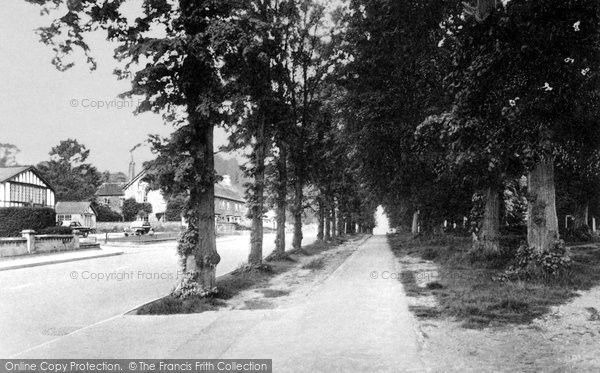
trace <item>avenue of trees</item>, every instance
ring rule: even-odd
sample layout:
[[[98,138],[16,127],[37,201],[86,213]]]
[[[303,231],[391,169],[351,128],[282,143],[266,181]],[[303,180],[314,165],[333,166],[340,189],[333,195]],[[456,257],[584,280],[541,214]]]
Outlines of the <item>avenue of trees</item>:
[[[206,295],[216,291],[215,269],[220,260],[215,241],[214,206],[215,163],[214,128],[222,125],[231,136],[225,150],[243,151],[248,160],[243,169],[252,228],[250,266],[262,265],[262,217],[268,208],[276,210],[278,223],[275,256],[285,256],[285,225],[289,215],[294,225],[292,247],[301,249],[303,215],[308,208],[317,210],[320,240],[357,231],[368,232],[373,228],[375,206],[383,205],[393,225],[435,235],[445,228],[474,225],[476,249],[498,251],[501,229],[522,225],[526,229],[528,246],[537,252],[551,251],[559,242],[557,207],[576,216],[576,224],[584,229],[595,206],[598,163],[597,97],[599,45],[599,4],[582,0],[479,0],[473,6],[452,0],[349,0],[334,8],[318,0],[143,0],[141,14],[132,18],[120,8],[126,0],[99,2],[91,0],[28,0],[59,16],[48,26],[39,29],[41,40],[56,50],[55,66],[62,71],[71,67],[81,51],[92,70],[96,65],[85,39],[87,31],[103,31],[116,46],[117,78],[132,81],[131,90],[122,94],[142,98],[136,112],[154,112],[174,127],[170,137],[151,136],[149,140],[157,157],[151,164],[149,181],[167,197],[181,202],[190,229],[181,236],[179,250],[186,275],[175,291],[177,296]]]

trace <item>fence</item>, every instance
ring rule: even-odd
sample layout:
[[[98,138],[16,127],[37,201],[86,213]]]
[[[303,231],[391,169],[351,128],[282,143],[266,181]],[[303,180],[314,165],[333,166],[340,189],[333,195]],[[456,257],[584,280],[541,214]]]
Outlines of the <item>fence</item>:
[[[21,232],[22,237],[6,238],[0,238],[0,257],[7,257],[31,254],[64,251],[76,250],[80,248],[79,236],[75,235],[35,235],[34,230],[25,230]]]

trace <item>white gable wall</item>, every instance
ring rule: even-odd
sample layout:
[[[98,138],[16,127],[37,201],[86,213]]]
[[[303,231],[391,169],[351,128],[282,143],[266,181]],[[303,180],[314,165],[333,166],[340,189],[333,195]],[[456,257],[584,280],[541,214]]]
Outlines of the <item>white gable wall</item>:
[[[45,198],[45,202],[44,206],[53,208],[55,204],[55,197],[54,193],[35,173],[30,170],[19,174],[7,181],[0,183],[0,207],[17,207],[25,205],[17,202],[30,202],[28,201],[12,201],[11,196],[11,183],[14,187],[35,188],[36,194],[41,193]],[[41,190],[40,193],[36,191]]]
[[[144,177],[139,177],[136,181],[123,190],[125,199],[134,198],[138,203],[142,203],[146,202],[152,205],[152,212],[149,217],[149,221],[156,221],[156,213],[164,213],[166,210],[166,202],[160,191],[156,190],[147,190],[148,183],[141,180]]]

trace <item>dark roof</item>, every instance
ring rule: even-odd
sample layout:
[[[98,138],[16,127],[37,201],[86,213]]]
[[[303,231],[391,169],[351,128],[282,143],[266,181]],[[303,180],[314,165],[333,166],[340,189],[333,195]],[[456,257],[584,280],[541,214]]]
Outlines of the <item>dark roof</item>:
[[[3,182],[10,179],[24,171],[26,171],[30,166],[17,166],[13,167],[0,167],[0,182]]]
[[[0,167],[0,182],[8,181],[23,172],[31,170],[34,174],[46,184],[50,189],[54,191],[54,188],[48,182],[34,166],[14,166],[12,167]]]
[[[96,212],[90,202],[57,202],[55,209],[56,214],[82,214],[86,213],[89,208],[91,207],[95,214]]]
[[[125,184],[126,183],[103,183],[98,189],[96,193],[96,195],[101,196],[123,196],[124,194],[123,188]]]
[[[236,188],[232,186],[228,186],[220,184],[215,184],[215,190],[214,195],[219,198],[232,200],[245,203],[245,201],[242,195]]]

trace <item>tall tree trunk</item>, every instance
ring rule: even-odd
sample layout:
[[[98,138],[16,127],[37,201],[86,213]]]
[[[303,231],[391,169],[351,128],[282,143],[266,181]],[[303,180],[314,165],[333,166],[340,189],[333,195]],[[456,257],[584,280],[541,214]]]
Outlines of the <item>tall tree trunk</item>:
[[[319,207],[318,216],[318,223],[317,240],[322,241],[324,237],[324,222],[325,216],[323,199],[319,198],[318,203],[318,209]]]
[[[574,226],[576,229],[585,227],[589,227],[588,223],[589,219],[589,202],[585,201],[587,202],[581,204],[577,206],[577,210],[575,214],[574,221]]]
[[[285,251],[286,240],[285,237],[286,212],[287,206],[287,146],[281,139],[278,143],[279,153],[279,157],[277,160],[278,180],[276,202],[276,214],[277,226],[274,252],[275,256],[282,255]]]
[[[326,207],[324,212],[325,214],[325,241],[330,241],[331,239],[331,206],[327,202]]]
[[[345,232],[347,235],[351,234],[350,223],[351,225],[351,220],[349,214],[347,214],[345,218]]]
[[[489,187],[486,192],[486,200],[482,228],[480,232],[479,239],[477,244],[478,248],[499,252],[499,239],[500,217],[500,200],[499,191],[495,188]]]
[[[294,216],[294,228],[292,245],[294,249],[298,250],[301,249],[301,245],[303,237],[302,230],[302,223],[303,201],[303,189],[302,191],[303,184],[298,174],[294,183],[294,196],[295,196],[293,212]]]
[[[334,239],[337,237],[336,227],[338,226],[336,219],[337,219],[335,198],[332,198],[331,203],[331,219],[332,223],[331,230],[331,234]]]
[[[180,297],[187,297],[193,295],[205,296],[217,292],[216,279],[216,267],[221,259],[216,249],[216,240],[214,206],[214,181],[213,177],[207,177],[205,182],[190,189],[190,204],[192,208],[189,219],[190,228],[196,227],[197,233],[197,242],[192,251],[183,258],[184,270],[185,274],[173,293]],[[206,175],[206,170],[214,170],[213,131],[213,125],[198,124],[197,129],[199,147],[198,156],[200,165],[198,171],[199,175]]]
[[[554,170],[552,161],[541,161],[528,173],[528,219],[527,223],[528,229],[528,244],[539,252],[543,252],[548,251],[559,237],[558,228],[558,221],[556,212],[555,199]]]
[[[419,212],[418,210],[413,213],[412,225],[411,228],[411,233],[414,235],[418,234],[418,224]]]
[[[266,148],[265,129],[265,120],[263,116],[261,120],[256,136],[256,147],[254,157],[255,168],[254,173],[255,180],[252,190],[251,212],[252,224],[250,241],[251,247],[247,262],[251,265],[258,265],[262,263],[263,230],[264,198],[265,170],[265,152]]]

